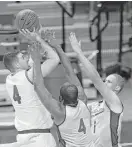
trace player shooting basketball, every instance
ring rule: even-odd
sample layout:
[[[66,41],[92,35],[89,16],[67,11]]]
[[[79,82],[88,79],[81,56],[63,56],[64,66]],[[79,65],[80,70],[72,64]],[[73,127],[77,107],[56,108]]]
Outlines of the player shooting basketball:
[[[99,147],[118,147],[119,137],[118,139],[119,134],[119,130],[118,132],[119,126],[121,113],[123,112],[123,106],[118,96],[119,93],[122,89],[124,85],[124,81],[122,77],[120,75],[116,74],[112,74],[107,77],[104,84],[104,82],[103,82],[95,68],[91,63],[92,62],[88,61],[86,57],[84,56],[78,41],[74,33],[71,33],[70,36],[70,41],[73,49],[77,54],[78,58],[82,64],[85,68],[86,69],[86,73],[102,96],[104,101],[105,101],[105,105],[103,107],[103,113],[100,114],[103,115],[100,121],[99,119],[100,126],[95,123],[94,124],[94,133],[98,134],[98,136],[100,139]],[[99,127],[102,127],[101,131],[100,131]],[[101,105],[99,102],[99,106]]]
[[[50,129],[53,124],[53,122],[51,118],[51,115],[41,102],[39,98],[34,90],[33,79],[33,67],[29,68],[28,63],[29,59],[29,55],[22,53],[24,52],[15,52],[11,53],[7,53],[4,57],[3,61],[5,66],[8,70],[10,70],[11,74],[7,76],[6,83],[6,88],[11,99],[15,110],[15,126],[18,131],[17,140],[17,142],[25,142],[25,140],[35,140],[35,143],[29,144],[28,143],[27,147],[33,146],[35,147],[39,146],[40,147],[45,145],[51,147],[57,146],[55,144],[55,143],[54,139],[50,132]],[[59,62],[59,58],[55,51],[41,39],[37,33],[30,33],[30,34],[24,30],[23,35],[32,41],[38,41],[41,45],[45,52],[46,50],[47,52],[47,60],[43,63],[41,65],[41,70],[43,77],[47,76],[58,64]]]

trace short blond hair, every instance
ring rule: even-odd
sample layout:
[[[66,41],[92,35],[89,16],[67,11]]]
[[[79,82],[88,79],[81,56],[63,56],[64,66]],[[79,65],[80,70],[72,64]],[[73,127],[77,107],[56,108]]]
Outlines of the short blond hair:
[[[118,74],[116,73],[112,74],[111,75],[115,76],[117,81],[117,85],[121,87],[120,88],[119,92],[123,89],[125,82],[124,78]]]

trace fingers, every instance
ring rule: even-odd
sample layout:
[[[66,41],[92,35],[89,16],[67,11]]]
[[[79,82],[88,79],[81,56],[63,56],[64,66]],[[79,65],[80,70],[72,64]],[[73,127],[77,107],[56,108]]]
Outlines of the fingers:
[[[27,38],[29,38],[29,33],[27,29],[23,29],[19,31],[20,33],[21,34]]]
[[[32,34],[33,33],[35,33],[35,27],[34,27],[32,32],[31,32],[27,29],[23,29],[19,31],[19,32],[25,36],[27,36],[28,34],[28,36]]]
[[[30,55],[32,51],[33,52],[34,49],[33,45],[29,45],[28,50],[29,48]]]
[[[70,42],[72,42],[72,33],[71,31],[69,38]]]
[[[94,52],[93,50],[92,55],[95,56],[100,52],[97,50],[95,51]]]
[[[76,38],[75,33],[71,32],[70,35],[71,38],[75,39]]]
[[[42,29],[41,33],[41,37],[45,42],[50,43],[54,38],[55,40],[55,32],[51,29],[44,29],[46,30]]]
[[[30,54],[33,59],[38,58],[38,57],[40,54],[40,49],[35,45],[37,44],[32,44],[34,45],[30,46],[29,50]]]
[[[24,29],[23,29],[19,31],[20,33],[21,34],[25,36],[26,36],[26,33]]]
[[[73,41],[74,42],[78,42],[76,37],[75,33],[71,32],[69,38],[71,42]]]
[[[91,54],[91,55],[88,56],[88,60],[92,60],[99,52],[97,49],[95,52],[94,50]]]
[[[98,54],[99,52],[99,50],[94,51],[95,54]]]
[[[25,29],[25,32],[29,34],[34,33],[36,33],[36,31],[35,27],[34,27],[32,32],[31,32],[27,29]]]
[[[35,28],[34,26],[33,30],[34,34],[36,32]]]
[[[55,38],[55,32],[53,32],[53,38]]]
[[[81,39],[79,42],[79,46],[81,47]]]
[[[25,29],[26,34],[30,34],[31,32],[27,29]]]

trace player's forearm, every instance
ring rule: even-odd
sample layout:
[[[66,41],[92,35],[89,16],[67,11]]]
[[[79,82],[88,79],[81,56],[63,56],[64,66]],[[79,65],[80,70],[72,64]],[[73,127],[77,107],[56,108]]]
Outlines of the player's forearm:
[[[43,83],[43,78],[41,68],[40,60],[39,59],[35,59],[37,60],[34,60],[34,72],[33,79],[34,77],[33,81],[34,79],[34,84],[40,86],[40,88]]]
[[[68,58],[65,54],[60,46],[56,46],[55,48],[60,58],[61,62],[62,63],[67,75],[66,78],[67,76],[68,81],[72,84],[76,85],[78,89],[79,93],[78,91],[79,95],[79,97],[78,98],[83,101],[84,101],[85,104],[87,102],[87,98],[81,85],[80,82],[75,74],[71,64]]]
[[[44,61],[41,65],[41,69],[43,77],[45,77],[49,75],[57,66],[59,64],[59,60],[55,59],[48,59]]]
[[[41,66],[39,60],[35,60],[37,61],[34,61],[34,83],[35,89],[38,94],[39,96],[40,94],[40,98],[43,103],[44,103],[44,99],[47,100],[49,95],[50,97],[51,95],[45,87],[43,78],[41,70]]]
[[[41,66],[41,70],[43,75],[43,77],[45,77],[51,73],[57,66],[59,64],[59,60],[60,61],[58,56],[57,53],[56,54],[55,51],[50,52],[52,53],[49,53],[48,52],[48,57],[47,58],[43,63]],[[54,52],[53,54],[52,52]]]
[[[81,86],[81,85],[76,75],[75,74],[71,64],[68,58],[65,54],[61,47],[59,46],[57,46],[55,47],[58,54],[60,58],[62,64],[68,77],[68,79],[71,79],[70,82],[71,80],[71,83],[76,85],[77,86]]]
[[[97,78],[99,79],[100,78],[99,74],[91,62],[84,56],[82,52],[81,53],[77,53],[77,55],[80,61],[86,70],[86,72],[89,77],[92,81],[93,82],[94,82],[98,79]]]
[[[46,77],[48,75],[56,68],[60,61],[58,55],[57,54],[53,49],[53,48],[48,45],[46,45],[46,47],[44,42],[44,46],[47,52],[47,60],[41,65],[41,69],[42,71],[43,77]]]
[[[43,82],[40,82],[40,84],[36,83],[35,84],[35,89],[41,101],[44,105],[47,105],[48,104],[50,99],[52,99],[52,96],[46,88]]]
[[[68,58],[65,54],[61,47],[59,46],[55,46],[55,48],[60,59],[62,64],[63,64],[63,65],[65,69],[67,75],[68,73],[69,77],[71,74],[74,74],[73,69],[70,62]]]
[[[45,51],[47,52],[47,57],[50,59],[57,60],[59,63],[59,58],[57,54],[53,49],[51,46],[50,46],[45,42],[41,39],[38,41],[41,43],[42,47],[44,50]]]
[[[43,79],[40,80],[43,80],[39,82],[41,83],[37,82],[34,84],[36,93],[37,93],[39,98],[42,103],[47,109],[50,113],[52,113],[53,107],[51,107],[51,101],[53,98],[51,94],[50,92],[49,94],[49,92],[46,88],[44,84]]]

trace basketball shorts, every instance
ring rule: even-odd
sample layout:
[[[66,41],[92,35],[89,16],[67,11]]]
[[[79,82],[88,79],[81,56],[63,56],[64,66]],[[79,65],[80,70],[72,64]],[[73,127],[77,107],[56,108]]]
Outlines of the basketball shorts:
[[[56,143],[54,139],[54,138],[51,133],[33,133],[29,134],[18,134],[17,137],[17,142],[24,142],[29,140],[30,143],[31,141],[31,143],[20,146],[23,147],[56,147]]]

